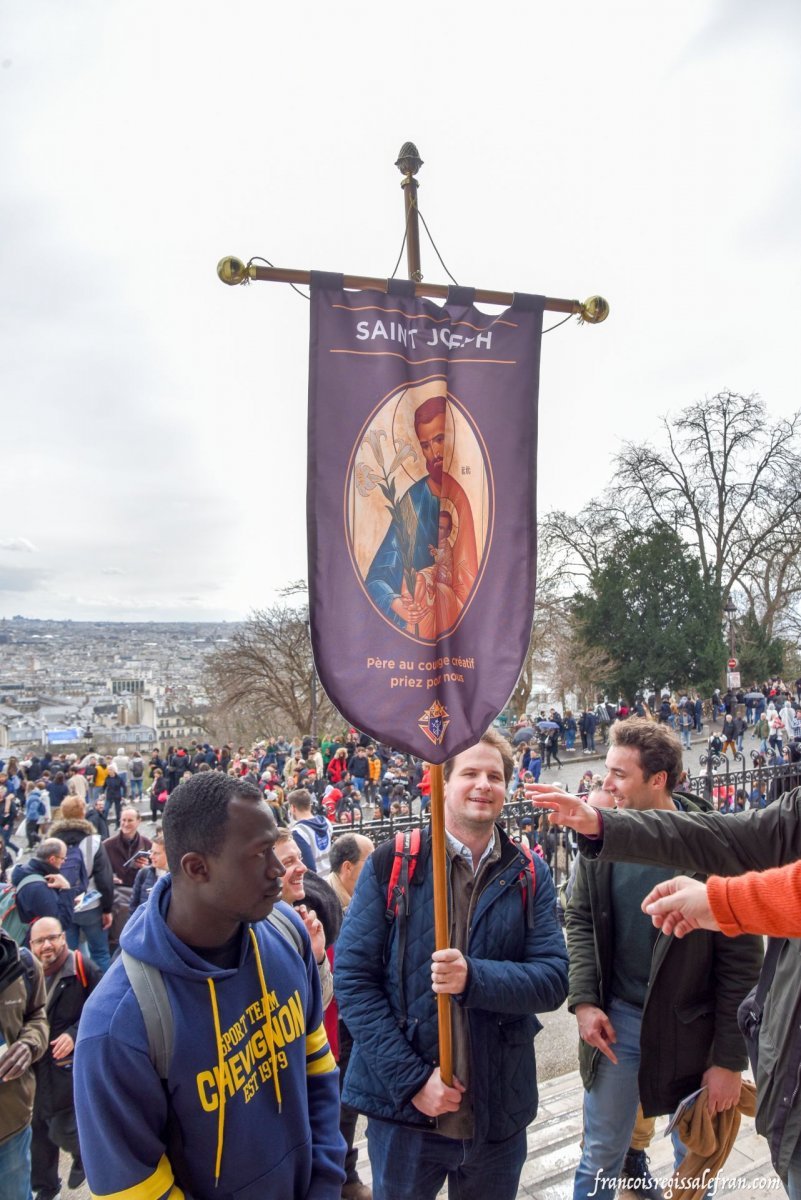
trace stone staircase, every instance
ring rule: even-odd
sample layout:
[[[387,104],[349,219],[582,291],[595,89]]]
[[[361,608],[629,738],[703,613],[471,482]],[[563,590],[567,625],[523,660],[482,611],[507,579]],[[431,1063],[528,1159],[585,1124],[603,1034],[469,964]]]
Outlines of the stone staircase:
[[[520,1200],[571,1200],[574,1171],[579,1159],[582,1128],[581,1114],[583,1091],[578,1071],[543,1082],[540,1086],[539,1114],[528,1130],[528,1156],[522,1172],[518,1194]],[[784,1197],[784,1190],[771,1165],[766,1141],[755,1132],[753,1120],[743,1118],[735,1146],[721,1174],[716,1195],[723,1196],[730,1192],[742,1200],[756,1200],[769,1196]],[[663,1134],[668,1120],[660,1117],[649,1153],[652,1174],[658,1178],[669,1178],[672,1165],[672,1144]],[[359,1173],[365,1184],[371,1181],[364,1122],[360,1122],[358,1131]],[[636,1194],[627,1192],[620,1195],[633,1200]],[[447,1187],[439,1195],[447,1197]]]

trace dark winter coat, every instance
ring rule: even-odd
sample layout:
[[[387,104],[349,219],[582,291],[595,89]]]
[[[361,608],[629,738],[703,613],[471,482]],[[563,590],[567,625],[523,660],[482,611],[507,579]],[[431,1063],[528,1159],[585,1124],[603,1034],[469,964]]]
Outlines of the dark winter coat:
[[[130,913],[133,914],[139,906],[147,902],[151,893],[157,882],[159,877],[156,867],[150,865],[140,869],[136,875],[133,886],[130,904]]]
[[[58,919],[65,930],[72,922],[75,894],[72,889],[51,889],[45,881],[45,876],[54,874],[54,870],[51,865],[33,857],[26,863],[15,866],[11,876],[11,882],[16,887],[23,878],[30,876],[36,876],[39,882],[27,885],[17,893],[17,907],[20,918],[29,924],[39,917],[47,916]]]
[[[151,849],[152,841],[138,832],[129,840],[124,838],[120,831],[113,836],[105,840],[103,844],[111,864],[113,875],[119,879],[122,886],[132,888],[139,869],[131,862],[129,866],[124,865],[138,854]]]
[[[45,1009],[45,988],[41,970],[28,949],[20,948],[8,934],[0,929],[0,1042],[12,1047],[18,1041],[28,1044],[34,1063],[46,1051],[48,1037]],[[2,1102],[0,1106],[0,1146],[29,1125],[33,1109],[35,1082],[33,1070],[29,1069],[16,1079],[2,1081]]]
[[[126,791],[125,784],[120,775],[113,775],[109,774],[106,781],[104,788],[107,805],[112,802],[120,801],[120,804],[125,797]]]
[[[112,911],[113,901],[113,874],[111,864],[100,837],[91,864],[91,870],[87,870],[90,880],[90,886],[100,892],[101,898],[100,906],[103,912],[108,913]],[[53,824],[48,835],[64,841],[67,846],[79,845],[88,837],[98,837],[98,832],[88,820],[76,819],[62,819]]]
[[[76,970],[75,953],[70,951],[55,982],[47,992],[46,1008],[49,1024],[49,1043],[64,1033],[68,1033],[74,1043],[77,1039],[78,1023],[86,999],[101,978],[101,972],[91,959],[81,955],[81,964],[86,982],[85,986]],[[55,1061],[49,1044],[47,1050],[35,1066],[36,1084],[34,1111],[38,1118],[47,1119],[59,1111],[73,1109],[73,1085],[72,1056]]]
[[[555,892],[545,863],[534,855],[536,885],[532,920],[527,918],[524,854],[501,832],[501,859],[485,872],[468,934],[467,954],[469,976],[466,991],[453,1000],[468,1011],[471,1049],[470,1077],[474,1108],[476,1142],[508,1139],[532,1120],[538,1108],[534,1037],[541,1027],[534,1013],[558,1008],[567,994],[567,956],[555,913]],[[370,856],[362,872],[336,946],[335,989],[340,1013],[355,1041],[344,1087],[344,1101],[367,1115],[425,1129],[436,1125],[410,1103],[439,1062],[436,997],[431,988],[430,958],[434,948],[433,886],[429,835],[425,833],[409,896],[402,984],[400,979],[398,921],[389,926],[385,916],[394,842],[385,842]],[[399,994],[404,987],[407,1019],[403,1025]]]
[[[335,944],[339,935],[342,922],[342,907],[332,885],[313,871],[309,871],[303,880],[305,899],[297,904],[305,904],[308,909],[315,911],[323,926],[326,947]]]
[[[92,807],[87,809],[86,816],[86,820],[93,828],[94,832],[98,833],[104,841],[110,836],[110,829],[109,824],[102,812]]]

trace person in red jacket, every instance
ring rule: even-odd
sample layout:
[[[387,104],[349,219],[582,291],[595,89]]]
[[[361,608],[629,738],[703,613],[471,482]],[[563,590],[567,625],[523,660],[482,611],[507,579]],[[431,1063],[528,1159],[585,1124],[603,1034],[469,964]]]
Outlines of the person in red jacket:
[[[327,770],[327,774],[331,783],[337,786],[341,783],[348,769],[347,764],[348,760],[346,748],[340,747],[336,752],[334,756],[329,763]]]

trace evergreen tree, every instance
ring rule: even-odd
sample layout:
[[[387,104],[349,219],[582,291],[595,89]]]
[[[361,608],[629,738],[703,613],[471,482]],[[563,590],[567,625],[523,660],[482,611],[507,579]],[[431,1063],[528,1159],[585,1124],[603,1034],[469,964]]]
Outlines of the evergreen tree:
[[[629,700],[643,687],[693,687],[706,690],[716,686],[727,657],[720,620],[719,592],[704,581],[698,560],[679,535],[661,525],[626,534],[616,539],[602,565],[590,575],[589,590],[574,597],[573,607],[578,633],[586,646],[604,650],[614,661],[605,682],[611,695],[618,692]]]

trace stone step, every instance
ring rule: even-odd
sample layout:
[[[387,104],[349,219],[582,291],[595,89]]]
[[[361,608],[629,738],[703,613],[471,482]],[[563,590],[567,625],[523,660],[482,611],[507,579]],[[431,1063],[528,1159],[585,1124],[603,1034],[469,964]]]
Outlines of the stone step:
[[[528,1130],[528,1155],[521,1174],[517,1200],[571,1200],[574,1174],[580,1155],[583,1091],[578,1071],[541,1082],[538,1116]],[[736,1194],[738,1200],[763,1200],[767,1196],[784,1197],[784,1190],[772,1167],[766,1141],[755,1132],[753,1119],[743,1118],[735,1145],[722,1171],[716,1195]],[[673,1157],[671,1140],[664,1133],[668,1118],[659,1118],[648,1155],[653,1176],[666,1180],[671,1174]],[[358,1170],[363,1181],[369,1184],[371,1176],[365,1135],[365,1122],[361,1119],[357,1130]],[[619,1200],[640,1200],[639,1193],[619,1192]],[[438,1200],[447,1196],[446,1186],[440,1193]]]

